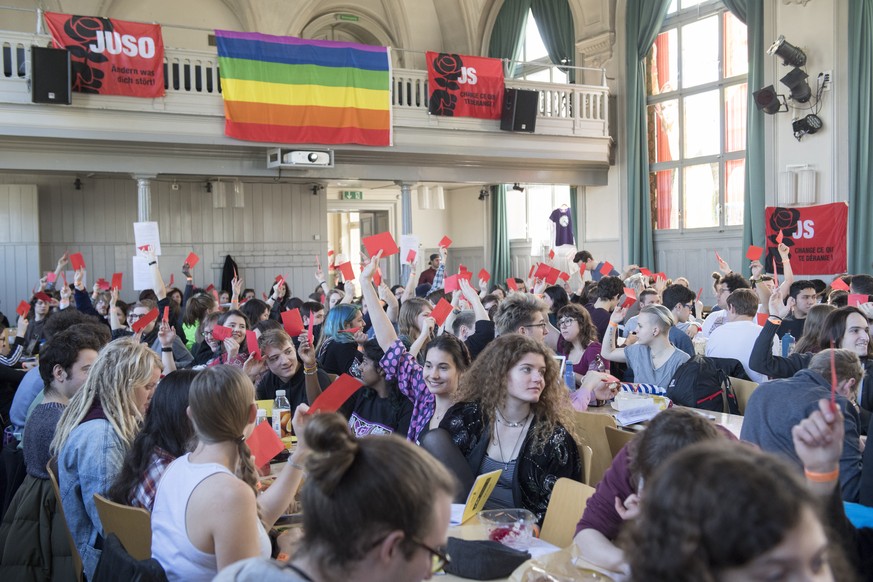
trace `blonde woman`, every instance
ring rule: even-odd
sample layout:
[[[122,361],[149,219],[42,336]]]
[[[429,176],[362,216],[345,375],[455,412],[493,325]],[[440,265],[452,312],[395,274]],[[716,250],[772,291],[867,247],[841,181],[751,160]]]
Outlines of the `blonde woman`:
[[[150,399],[160,378],[162,366],[160,358],[147,345],[132,338],[114,340],[101,351],[80,391],[74,396],[60,418],[50,452],[58,457],[58,477],[63,510],[78,551],[81,556],[86,577],[92,578],[102,551],[97,547],[98,536],[102,535],[102,527],[93,499],[95,492],[105,496],[121,469],[126,454],[138,432]]]

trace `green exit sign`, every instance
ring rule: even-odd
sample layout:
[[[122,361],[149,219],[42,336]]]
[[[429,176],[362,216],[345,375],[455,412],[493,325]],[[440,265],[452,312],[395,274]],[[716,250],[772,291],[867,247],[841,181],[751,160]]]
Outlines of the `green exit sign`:
[[[336,15],[338,20],[354,22],[359,22],[359,16],[352,14],[340,13]]]
[[[342,191],[342,200],[363,200],[363,191]]]

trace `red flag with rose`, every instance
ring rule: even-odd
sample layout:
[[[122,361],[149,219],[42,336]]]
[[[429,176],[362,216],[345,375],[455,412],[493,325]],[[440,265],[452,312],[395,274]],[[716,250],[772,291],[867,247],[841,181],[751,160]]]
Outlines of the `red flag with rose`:
[[[71,54],[72,90],[83,93],[131,96],[149,98],[161,97],[165,94],[164,79],[164,50],[160,26],[114,19],[45,12],[45,19],[55,47],[66,48]]]
[[[783,244],[789,247],[792,270],[794,274],[805,275],[819,275],[845,272],[847,267],[847,229],[848,205],[843,202],[830,204],[802,207],[769,207],[765,209],[767,248],[767,257],[763,261],[765,268],[777,263],[777,269],[782,272],[781,260],[777,248],[777,238],[780,231],[783,236]]]
[[[503,65],[500,59],[488,58],[428,51],[426,57],[428,72],[429,102],[429,113],[433,115],[461,117],[462,116],[489,119],[500,119],[503,105],[504,83]]]

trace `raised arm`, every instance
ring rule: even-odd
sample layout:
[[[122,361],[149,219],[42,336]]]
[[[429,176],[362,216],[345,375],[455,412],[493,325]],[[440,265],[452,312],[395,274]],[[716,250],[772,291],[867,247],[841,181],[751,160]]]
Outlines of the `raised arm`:
[[[397,334],[388,316],[380,306],[377,292],[372,282],[372,277],[382,253],[380,251],[369,261],[361,271],[360,280],[363,301],[367,308],[376,338],[383,351],[387,351],[397,339]]]
[[[406,301],[411,298],[415,297],[415,289],[417,280],[415,274],[416,276],[416,267],[414,263],[409,263],[409,274],[404,291],[402,297],[402,301]]]
[[[490,319],[487,311],[482,304],[480,297],[467,279],[459,279],[459,285],[462,293],[465,299],[469,302],[474,313],[477,321],[489,320]]]
[[[616,347],[616,333],[619,324],[624,318],[628,309],[616,307],[610,317],[610,321],[605,333],[601,352],[601,356],[609,361],[626,363],[625,349]]]
[[[381,300],[385,302],[387,306],[386,313],[388,316],[390,321],[397,322],[399,317],[399,303],[395,295],[384,281],[383,281],[379,288],[378,293]]]
[[[780,243],[778,247],[783,267],[783,281],[780,285],[779,289],[781,297],[785,298],[789,296],[790,288],[794,280],[793,271],[791,265],[789,254],[789,248],[784,243]]]

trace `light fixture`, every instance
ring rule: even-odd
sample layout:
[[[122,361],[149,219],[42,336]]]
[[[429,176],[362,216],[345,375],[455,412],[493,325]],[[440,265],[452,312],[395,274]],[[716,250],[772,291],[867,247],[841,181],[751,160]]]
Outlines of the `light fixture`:
[[[808,76],[806,72],[799,68],[795,67],[779,81],[789,89],[789,98],[800,103],[805,103],[809,101],[812,95],[810,87],[806,80]]]
[[[513,187],[512,185],[512,190],[523,192],[525,191],[525,188],[519,185],[519,183],[514,183]]]
[[[788,109],[784,96],[777,94],[773,85],[770,85],[752,93],[757,109],[763,111],[768,114],[772,115],[778,112],[787,111]]]
[[[802,67],[806,64],[807,58],[806,54],[800,49],[786,41],[784,35],[780,35],[767,51],[768,55],[775,55],[782,58],[784,66]]]
[[[74,182],[74,186],[75,190],[81,190],[83,184],[81,180],[77,177]]]
[[[816,115],[811,113],[802,118],[796,119],[792,122],[792,128],[796,139],[800,141],[804,135],[816,133],[823,125],[822,120]]]
[[[489,190],[486,188],[482,188],[479,193],[478,200],[482,201],[486,200],[489,195]]]

